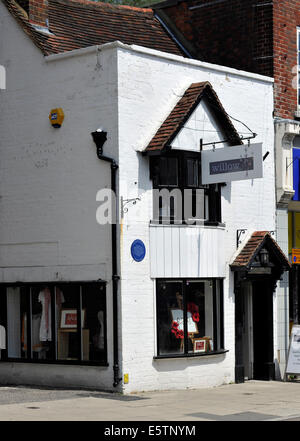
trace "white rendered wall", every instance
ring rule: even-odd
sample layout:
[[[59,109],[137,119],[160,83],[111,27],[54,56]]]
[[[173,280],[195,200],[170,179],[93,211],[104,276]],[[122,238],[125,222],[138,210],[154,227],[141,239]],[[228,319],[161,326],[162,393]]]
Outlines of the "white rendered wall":
[[[122,349],[123,373],[129,374],[129,383],[124,385],[124,393],[142,390],[193,388],[213,386],[234,381],[235,354],[233,274],[230,270],[229,264],[236,249],[236,229],[246,228],[248,233],[258,230],[275,230],[274,135],[272,116],[273,104],[273,87],[272,80],[224,68],[214,70],[213,66],[174,57],[155,57],[154,52],[122,48],[118,51],[119,97],[120,189],[124,199],[140,197],[136,205],[128,205],[128,213],[124,214],[121,245],[122,332],[123,336]],[[155,284],[150,275],[149,240],[149,223],[152,211],[151,182],[149,178],[148,158],[136,152],[143,150],[190,84],[199,81],[210,81],[225,109],[229,114],[247,124],[258,136],[254,142],[263,142],[263,153],[271,152],[264,164],[264,178],[260,179],[230,183],[222,189],[222,219],[225,224],[224,253],[226,266],[224,284],[224,309],[225,347],[229,350],[227,354],[194,358],[153,360],[156,353],[156,329]],[[130,247],[134,239],[142,239],[146,247],[146,257],[141,263],[134,262],[130,254]],[[234,123],[239,132],[248,132],[241,124]],[[211,141],[211,137],[206,137],[202,142]]]
[[[108,132],[108,139],[105,145],[106,152],[117,159],[117,73],[116,52],[95,53],[48,62],[0,2],[0,39],[1,45],[0,62],[7,70],[7,90],[0,90],[0,196],[0,282],[86,281],[102,279],[107,281],[107,323],[112,323],[111,264],[111,245],[110,226],[100,226],[96,221],[96,195],[99,189],[110,186],[110,165],[98,159],[91,133],[101,126]],[[85,386],[111,389],[113,381],[112,368],[51,366],[42,366],[27,364],[0,363],[0,382],[34,382],[38,384]],[[62,107],[66,117],[60,129],[51,128],[48,117],[50,109]],[[108,362],[112,367],[112,327],[108,325]]]

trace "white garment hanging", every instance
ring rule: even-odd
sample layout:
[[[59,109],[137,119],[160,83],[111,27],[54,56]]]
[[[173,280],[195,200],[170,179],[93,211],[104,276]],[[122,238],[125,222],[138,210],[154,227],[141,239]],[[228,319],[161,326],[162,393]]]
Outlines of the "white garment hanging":
[[[46,341],[51,341],[52,339],[51,324],[51,301],[48,302],[48,320],[46,323],[46,298],[45,291],[41,291],[39,294],[38,299],[42,304],[42,315],[40,325],[40,333],[39,337],[41,342]]]
[[[4,327],[0,325],[0,350],[5,349],[6,349],[6,332]]]

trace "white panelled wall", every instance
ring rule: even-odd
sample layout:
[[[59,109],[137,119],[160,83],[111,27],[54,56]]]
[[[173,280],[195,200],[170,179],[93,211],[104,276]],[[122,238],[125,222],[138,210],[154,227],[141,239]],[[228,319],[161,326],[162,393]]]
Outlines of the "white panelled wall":
[[[215,227],[176,225],[152,225],[150,227],[150,262],[151,268],[150,272],[151,278],[179,278],[224,278],[226,273],[225,268],[225,257],[224,242],[225,228],[221,227]]]

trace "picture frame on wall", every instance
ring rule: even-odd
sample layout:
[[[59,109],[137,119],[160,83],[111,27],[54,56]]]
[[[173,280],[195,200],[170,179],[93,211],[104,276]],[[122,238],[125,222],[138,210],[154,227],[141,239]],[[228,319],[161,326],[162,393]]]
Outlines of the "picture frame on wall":
[[[76,329],[77,327],[77,309],[62,309],[61,312],[60,328],[63,329]],[[85,310],[82,310],[82,314],[81,319],[82,328],[84,327],[85,317]]]

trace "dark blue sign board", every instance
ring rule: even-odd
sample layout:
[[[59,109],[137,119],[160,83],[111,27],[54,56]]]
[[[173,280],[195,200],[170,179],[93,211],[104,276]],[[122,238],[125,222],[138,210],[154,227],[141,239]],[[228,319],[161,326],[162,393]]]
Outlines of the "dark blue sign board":
[[[247,158],[240,158],[236,159],[213,162],[209,163],[210,169],[210,175],[213,175],[223,173],[241,172],[244,171],[253,170],[254,168],[254,161],[253,157],[249,157]]]
[[[144,243],[140,240],[138,239],[134,241],[131,246],[131,254],[133,258],[136,262],[141,262],[144,258],[146,253],[146,249]]]

